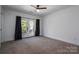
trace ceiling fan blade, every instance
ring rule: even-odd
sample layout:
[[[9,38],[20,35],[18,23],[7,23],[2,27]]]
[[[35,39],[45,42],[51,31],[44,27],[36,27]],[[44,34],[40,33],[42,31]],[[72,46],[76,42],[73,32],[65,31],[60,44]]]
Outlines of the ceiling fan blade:
[[[38,8],[33,5],[31,5],[32,7],[36,8]]]
[[[37,9],[48,9],[45,7],[40,7],[40,5],[35,5],[37,6],[31,5],[33,7]]]
[[[36,8],[39,9],[48,9],[45,7],[43,8]]]

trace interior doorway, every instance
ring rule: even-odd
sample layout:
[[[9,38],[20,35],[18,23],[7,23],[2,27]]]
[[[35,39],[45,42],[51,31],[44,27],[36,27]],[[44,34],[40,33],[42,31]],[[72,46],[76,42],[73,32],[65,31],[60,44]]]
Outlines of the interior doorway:
[[[31,37],[31,36],[35,36],[35,20],[31,19],[29,19],[22,17],[21,21],[22,33],[22,38]]]

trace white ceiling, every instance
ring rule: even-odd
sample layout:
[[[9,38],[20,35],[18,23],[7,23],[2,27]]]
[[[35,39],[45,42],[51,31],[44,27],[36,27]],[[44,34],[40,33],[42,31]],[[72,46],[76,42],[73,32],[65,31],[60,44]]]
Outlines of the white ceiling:
[[[46,7],[47,7],[47,9],[41,10],[39,11],[41,12],[36,12],[36,9],[34,8],[30,5],[4,5],[6,6],[2,6],[5,8],[14,10],[26,13],[37,15],[42,16],[48,15],[50,13],[58,10],[63,8],[70,7],[67,5],[40,5]]]

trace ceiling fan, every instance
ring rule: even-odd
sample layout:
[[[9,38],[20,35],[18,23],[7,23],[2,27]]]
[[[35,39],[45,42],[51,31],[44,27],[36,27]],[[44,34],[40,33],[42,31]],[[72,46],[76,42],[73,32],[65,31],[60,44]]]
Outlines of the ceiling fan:
[[[47,9],[47,7],[41,7],[41,5],[35,5],[37,6],[31,5],[33,7],[37,9]]]
[[[43,9],[47,9],[47,7],[42,7],[42,5],[30,5],[35,8],[37,12],[38,12]]]

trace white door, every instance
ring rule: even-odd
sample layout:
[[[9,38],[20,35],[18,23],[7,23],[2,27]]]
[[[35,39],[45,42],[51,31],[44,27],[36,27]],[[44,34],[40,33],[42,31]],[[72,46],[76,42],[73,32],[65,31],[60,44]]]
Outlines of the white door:
[[[23,18],[21,19],[22,29],[22,38],[34,36],[35,34],[35,20]]]
[[[0,16],[0,44],[1,42],[1,14]]]
[[[2,31],[1,26],[1,5],[0,8],[0,48],[1,46],[1,29]]]

